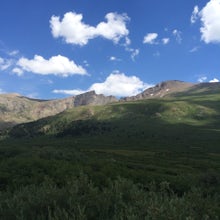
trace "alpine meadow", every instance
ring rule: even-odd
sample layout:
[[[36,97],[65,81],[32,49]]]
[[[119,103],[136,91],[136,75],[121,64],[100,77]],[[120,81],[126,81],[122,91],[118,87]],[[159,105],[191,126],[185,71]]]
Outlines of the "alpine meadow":
[[[66,1],[54,0],[1,0],[0,5],[0,220],[220,220],[220,61],[220,0],[104,0],[70,0]]]
[[[1,182],[0,209],[1,219],[188,219],[218,219],[220,211],[219,207],[220,197],[220,151],[219,147],[220,135],[220,83],[205,83],[192,86],[185,91],[179,92],[173,91],[161,98],[148,98],[131,101],[122,100],[104,105],[86,105],[70,108],[58,114],[27,123],[19,124],[3,131],[0,150],[1,167],[0,178]],[[167,91],[167,86],[176,88],[176,84],[186,84],[178,81],[169,81],[155,86],[153,90],[161,93]]]

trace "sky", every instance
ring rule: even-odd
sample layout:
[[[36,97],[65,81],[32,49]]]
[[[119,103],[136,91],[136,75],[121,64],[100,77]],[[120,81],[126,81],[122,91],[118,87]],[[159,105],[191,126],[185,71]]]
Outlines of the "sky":
[[[196,83],[203,82],[218,82],[220,78],[220,0],[79,0],[1,0],[0,5],[0,93],[16,93],[33,98],[48,99],[60,98],[77,95],[94,89],[97,94],[112,95],[118,97],[133,96],[158,83],[168,80],[178,80]]]

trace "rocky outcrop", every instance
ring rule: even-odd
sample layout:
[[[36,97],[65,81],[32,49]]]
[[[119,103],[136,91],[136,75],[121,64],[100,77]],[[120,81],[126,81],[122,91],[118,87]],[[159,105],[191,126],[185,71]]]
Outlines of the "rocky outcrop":
[[[115,102],[118,100],[113,96],[105,96],[101,94],[101,95],[96,94],[95,91],[91,91],[89,92],[88,92],[78,95],[74,98],[74,106],[76,107],[86,105],[105,105],[109,103]]]

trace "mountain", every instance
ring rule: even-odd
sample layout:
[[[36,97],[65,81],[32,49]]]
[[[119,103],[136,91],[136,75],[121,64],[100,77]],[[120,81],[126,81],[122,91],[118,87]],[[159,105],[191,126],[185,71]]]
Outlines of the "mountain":
[[[90,91],[76,96],[74,100],[74,107],[76,107],[86,105],[105,105],[109,103],[116,102],[117,102],[117,99],[113,96],[105,96],[101,94],[99,95],[96,94],[95,91]]]
[[[74,97],[70,97],[62,99],[52,100],[43,100],[33,99],[22,96],[18,94],[0,94],[0,130],[16,125],[16,124],[28,122],[55,115],[68,109],[69,109],[81,106],[93,106],[104,105],[112,103],[118,102],[118,99],[113,96],[105,96],[101,94],[96,94],[94,90],[83,94],[78,95]],[[126,97],[119,100],[121,102],[142,100],[149,99],[172,97],[191,96],[196,94],[205,95],[203,94],[220,93],[220,83],[204,83],[196,84],[175,80],[171,80],[169,81],[165,81],[160,83],[155,86],[145,90],[145,91],[135,96],[130,97]]]
[[[65,98],[66,99],[52,100],[41,100],[33,99],[22,96],[18,94],[1,94],[0,97],[0,128],[3,128],[12,126],[16,124],[35,120],[52,115],[54,115],[67,109],[72,107],[73,103],[73,97]]]
[[[49,116],[55,115],[65,110],[83,105],[102,105],[117,101],[117,99],[112,96],[97,95],[94,91],[91,91],[74,97],[70,97],[62,99],[52,100],[43,100],[33,99],[22,96],[18,94],[0,94],[0,130],[5,128],[10,127],[16,124],[32,121]]]
[[[166,214],[167,219],[218,219],[220,211],[220,147],[220,83],[206,83],[193,85],[182,91],[173,88],[173,92],[160,98],[148,98],[140,100],[115,102],[103,106],[103,97],[92,92],[81,95],[72,99],[73,106],[78,105],[78,107],[72,107],[58,114],[31,122],[17,125],[0,137],[0,160],[1,164],[0,181],[0,212],[9,219],[36,219],[36,213],[43,209],[45,215],[39,214],[41,219],[53,218],[60,219],[64,216],[68,219],[73,219],[82,216],[86,219],[114,219],[111,214],[115,210],[121,215],[115,219],[128,219],[123,213],[127,210],[130,218],[139,219],[144,219],[148,213],[153,213],[151,219],[158,219]],[[165,82],[153,89],[159,93],[182,83],[176,82]],[[104,210],[105,215],[100,214],[100,210]],[[120,207],[124,207],[124,211],[120,211]]]
[[[168,95],[178,93],[184,91],[186,91],[194,86],[194,84],[186,82],[175,80],[171,80],[169,81],[165,81],[160,83],[153,87],[147,89],[143,92],[135,96],[123,98],[122,100],[125,101],[132,101],[145,99],[152,98],[162,98]]]
[[[198,84],[194,85],[177,81],[171,81],[159,84],[153,88],[146,90],[142,95],[136,96],[140,99],[133,101],[113,102],[107,105],[103,105],[101,101],[97,107],[97,95],[93,92],[81,95],[77,97],[79,106],[77,108],[73,108],[51,117],[45,118],[35,122],[16,126],[12,129],[10,135],[18,137],[22,136],[55,135],[62,136],[68,135],[72,136],[109,134],[119,136],[123,134],[134,136],[138,136],[147,132],[153,133],[164,132],[165,127],[169,124],[180,124],[192,126],[205,126],[209,124],[212,127],[206,128],[211,130],[213,125],[216,130],[216,125],[220,120],[220,105],[219,101],[220,95],[220,83],[210,84]],[[149,91],[154,92],[156,98],[148,98]],[[158,125],[155,131],[151,128]],[[92,105],[87,100],[93,100]],[[183,132],[181,127],[179,135]],[[163,95],[163,98],[157,98]],[[115,100],[110,98],[111,102]],[[86,99],[87,96],[91,98]]]

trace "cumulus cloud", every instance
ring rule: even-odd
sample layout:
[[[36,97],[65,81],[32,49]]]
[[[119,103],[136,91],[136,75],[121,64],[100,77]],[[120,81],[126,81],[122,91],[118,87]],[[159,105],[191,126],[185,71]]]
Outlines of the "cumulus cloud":
[[[190,20],[192,24],[196,22],[198,18],[199,14],[199,7],[196,5],[194,8],[194,9],[191,16]]]
[[[193,13],[191,17],[191,22],[194,23],[199,18],[202,24],[200,29],[201,35],[201,39],[206,43],[220,43],[220,0],[211,0],[202,8],[203,9],[199,11],[199,10],[195,5]]]
[[[9,68],[12,64],[12,60],[2,58],[1,56],[0,59],[0,70],[4,71],[5,70]]]
[[[202,23],[202,28],[201,26],[200,31],[202,35],[201,37],[202,39],[205,43],[211,43],[211,42],[215,43],[220,42],[220,0],[210,0],[212,1],[208,2],[206,6],[201,10],[200,15]]]
[[[50,20],[50,25],[52,34],[54,38],[60,37],[64,39],[66,43],[71,44],[80,45],[82,46],[87,44],[89,40],[93,39],[97,37],[102,37],[109,40],[113,41],[114,43],[118,43],[123,37],[128,44],[128,38],[129,30],[127,29],[126,24],[129,19],[129,17],[125,14],[109,13],[105,15],[106,22],[101,22],[96,26],[91,26],[83,22],[83,14],[78,14],[74,12],[66,12],[61,20],[59,16],[52,16]]]
[[[63,77],[65,77],[76,74],[84,75],[86,74],[86,70],[81,66],[76,65],[75,62],[70,60],[66,57],[59,55],[51,57],[48,61],[41,56],[37,55],[35,55],[33,59],[30,60],[26,58],[20,58],[17,63],[17,67],[13,69],[13,72],[18,74],[22,74],[23,71],[30,72],[37,74],[46,75],[50,74],[57,75]]]
[[[174,29],[172,33],[173,33],[173,35],[176,39],[176,40],[180,45],[182,41],[182,35],[181,37],[182,33],[182,32],[176,29]]]
[[[209,81],[211,83],[219,82],[219,79],[215,78]]]
[[[134,76],[127,76],[123,73],[117,72],[113,72],[115,73],[110,74],[103,83],[97,83],[93,84],[90,88],[90,90],[94,90],[99,94],[111,95],[118,96],[130,96],[135,95],[147,88],[149,85],[141,81],[138,77]]]
[[[149,33],[144,37],[143,42],[145,44],[157,44],[156,40],[158,36],[158,34],[156,33]]]
[[[136,95],[137,94],[152,86],[152,85],[145,83],[135,76],[127,76],[123,73],[120,73],[119,71],[115,71],[109,75],[105,80],[104,82],[100,83],[95,83],[88,88],[88,90],[55,90],[52,92],[57,93],[73,95],[77,95],[88,91],[94,90],[97,94],[112,95],[119,97],[130,96]]]

